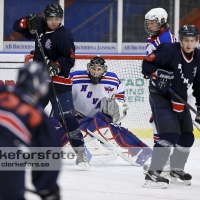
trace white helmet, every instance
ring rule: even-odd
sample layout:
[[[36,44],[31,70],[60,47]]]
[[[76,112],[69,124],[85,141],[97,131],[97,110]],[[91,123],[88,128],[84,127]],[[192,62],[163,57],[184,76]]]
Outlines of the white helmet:
[[[167,13],[163,8],[154,8],[150,10],[145,16],[145,29],[149,35],[157,35],[159,32],[161,28],[161,25],[165,24],[167,21],[168,14]],[[157,31],[153,31],[149,30],[147,24],[147,20],[156,20],[159,25],[159,29]]]

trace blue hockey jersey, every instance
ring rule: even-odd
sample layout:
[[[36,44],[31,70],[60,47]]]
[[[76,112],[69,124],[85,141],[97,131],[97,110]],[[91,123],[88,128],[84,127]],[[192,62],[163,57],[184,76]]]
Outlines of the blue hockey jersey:
[[[38,105],[32,105],[28,103],[30,100],[30,96],[28,99],[27,95],[17,88],[13,88],[2,86],[0,86],[0,128],[1,132],[0,137],[0,147],[20,147],[24,146],[29,147],[35,147],[39,149],[42,147],[48,147],[48,148],[61,146],[58,136],[55,129],[44,112],[42,108]],[[41,171],[37,170],[32,172],[32,179],[34,185],[38,191],[46,189],[54,189],[58,186],[56,182],[59,172],[58,170],[50,171]],[[24,185],[21,179],[16,181],[16,177],[7,177],[12,179],[12,181],[15,181],[23,187]],[[60,166],[60,162],[58,158],[57,163]]]
[[[200,50],[195,49],[192,56],[189,61],[186,56],[181,47],[180,43],[176,43],[172,44],[162,44],[151,54],[143,60],[142,67],[142,72],[145,78],[150,78],[151,74],[158,69],[163,69],[169,71],[174,71],[174,78],[171,88],[178,94],[187,102],[187,91],[190,85],[193,84],[192,89],[194,90],[193,94],[196,99],[197,104],[200,105]],[[184,104],[179,100],[173,96],[171,96],[171,99],[174,111],[181,112],[184,108]],[[165,95],[171,95],[167,91]],[[150,87],[154,87],[153,86],[150,81]]]
[[[147,40],[146,51],[146,56],[150,55],[153,51],[157,49],[160,44],[165,43],[175,43],[176,41],[176,39],[171,33],[168,29],[165,29],[161,30],[159,34],[155,36],[149,36]]]

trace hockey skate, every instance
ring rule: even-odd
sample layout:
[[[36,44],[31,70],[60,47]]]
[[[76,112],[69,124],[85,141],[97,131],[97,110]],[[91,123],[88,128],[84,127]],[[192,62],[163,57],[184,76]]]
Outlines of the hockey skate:
[[[183,170],[179,169],[174,169],[170,171],[170,183],[184,185],[188,186],[191,185],[191,181],[192,177],[190,174],[184,172]]]
[[[170,177],[170,160],[168,159],[166,164],[165,165],[161,174],[159,174],[163,177],[168,178]],[[147,164],[146,162],[143,166],[143,174],[146,175],[148,171],[149,167],[151,163],[149,161]]]
[[[145,181],[146,181],[144,185],[142,186],[148,188],[160,189],[164,189],[168,187],[169,181],[169,180],[161,176],[160,175],[157,171],[148,171],[145,177]]]
[[[78,152],[77,155],[76,164],[84,170],[88,170],[89,169],[89,165],[87,157],[85,152]]]

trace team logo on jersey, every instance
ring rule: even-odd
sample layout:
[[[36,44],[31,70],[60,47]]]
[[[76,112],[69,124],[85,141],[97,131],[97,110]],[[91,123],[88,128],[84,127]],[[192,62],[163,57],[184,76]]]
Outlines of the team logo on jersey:
[[[197,67],[192,68],[194,69],[193,74],[194,74],[193,77],[195,77],[197,71]]]
[[[51,43],[52,43],[50,39],[48,39],[45,44],[45,48],[47,49],[51,49]]]
[[[182,68],[182,64],[178,64],[178,69],[180,69],[181,79],[183,79],[183,84],[184,82],[187,86],[188,89],[190,86],[189,79],[185,78],[185,74],[183,72]],[[194,72],[193,71],[193,73],[194,73]]]
[[[114,89],[115,88],[107,87],[104,86],[105,91],[109,92],[108,93],[113,91]]]

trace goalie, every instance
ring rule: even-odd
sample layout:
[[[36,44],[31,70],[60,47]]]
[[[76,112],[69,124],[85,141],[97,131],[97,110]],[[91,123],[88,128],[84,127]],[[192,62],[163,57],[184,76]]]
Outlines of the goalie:
[[[112,150],[125,160],[133,165],[142,166],[152,154],[152,150],[144,143],[127,129],[119,125],[119,121],[127,114],[128,106],[124,101],[124,89],[119,79],[115,73],[107,71],[107,67],[103,58],[96,56],[87,64],[87,70],[70,72],[70,74],[73,84],[72,90],[75,109],[74,111],[79,119],[80,124],[80,128],[85,134],[85,141],[91,140],[97,138],[104,146]],[[63,129],[59,131],[62,138],[62,145],[64,146],[69,141]]]

